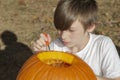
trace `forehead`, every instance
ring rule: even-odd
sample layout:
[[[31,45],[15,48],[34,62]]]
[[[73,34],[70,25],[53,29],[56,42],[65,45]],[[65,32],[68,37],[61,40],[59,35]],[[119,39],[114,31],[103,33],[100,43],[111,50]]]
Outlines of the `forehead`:
[[[82,23],[78,20],[75,20],[70,27],[71,28],[78,28],[83,27]]]

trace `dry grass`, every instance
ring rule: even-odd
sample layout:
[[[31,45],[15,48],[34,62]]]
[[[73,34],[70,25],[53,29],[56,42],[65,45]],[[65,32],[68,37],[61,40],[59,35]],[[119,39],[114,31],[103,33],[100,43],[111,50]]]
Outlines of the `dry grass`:
[[[56,31],[54,27],[53,20],[54,10],[56,6],[58,0],[0,0],[0,34],[2,34],[5,30],[9,30],[10,31],[16,35],[18,39],[18,41],[26,45],[30,48],[31,48],[31,44],[30,44],[32,40],[34,40],[38,38],[40,33],[42,32],[46,32],[50,34],[51,35],[53,39],[55,39],[57,35],[56,36]],[[119,50],[120,48],[120,11],[120,1],[118,0],[96,0],[98,1],[99,9],[100,9],[98,15],[98,22],[97,26],[98,26],[95,32],[99,34],[103,34],[108,36],[111,37],[114,42],[118,47]],[[3,49],[5,45],[4,45],[2,41],[0,39],[0,49]],[[9,74],[8,79],[3,79],[6,80],[14,80]],[[3,73],[2,77],[6,77],[5,73],[4,75]],[[0,66],[2,71],[2,68],[4,68],[4,66],[2,67]],[[1,76],[0,79],[2,79]]]
[[[30,42],[35,39],[39,36],[39,33],[44,32],[50,33],[54,39],[56,36],[56,32],[54,28],[53,20],[54,10],[56,6],[57,2],[57,0],[1,0],[0,3],[0,33],[1,33],[6,30],[9,30],[16,34],[18,38],[18,42],[19,41],[29,46],[30,48]],[[120,17],[119,12],[120,14],[119,8],[120,10],[120,4],[119,0],[110,0],[112,1],[106,0],[97,0],[99,5],[99,16],[98,18],[99,28],[96,30],[100,33],[104,33],[104,34],[109,36],[114,39],[114,36],[118,36],[119,37],[115,39],[119,39],[120,33]],[[113,32],[112,29],[114,29],[115,30]],[[119,31],[115,32],[117,31],[115,29],[119,30]]]

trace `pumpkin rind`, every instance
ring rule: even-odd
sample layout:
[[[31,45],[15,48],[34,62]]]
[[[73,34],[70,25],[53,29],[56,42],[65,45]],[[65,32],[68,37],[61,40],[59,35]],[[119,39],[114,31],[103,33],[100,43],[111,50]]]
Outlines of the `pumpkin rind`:
[[[42,51],[40,55],[39,53],[37,56],[41,61],[44,61],[48,59],[61,60],[67,63],[71,64],[73,60],[74,56],[68,54],[64,54],[64,52],[48,52],[44,53],[44,51],[42,54]]]
[[[91,68],[82,60],[76,56],[75,55],[63,52],[51,51],[47,52],[49,51],[43,51],[45,52],[41,52],[37,54],[35,54],[28,59],[24,64],[19,72],[18,76],[17,76],[16,80],[97,80]],[[68,66],[64,66],[62,65],[67,65],[60,62],[59,64],[51,65],[50,65],[43,61],[47,59],[58,59],[64,62],[65,63],[69,64]],[[50,64],[54,64],[53,62],[50,62]],[[62,57],[60,58],[58,57],[60,56]],[[52,54],[52,56],[49,55]],[[61,56],[66,56],[64,57]],[[60,66],[61,64],[62,66]],[[45,55],[42,55],[43,54]],[[59,55],[56,55],[57,54]]]

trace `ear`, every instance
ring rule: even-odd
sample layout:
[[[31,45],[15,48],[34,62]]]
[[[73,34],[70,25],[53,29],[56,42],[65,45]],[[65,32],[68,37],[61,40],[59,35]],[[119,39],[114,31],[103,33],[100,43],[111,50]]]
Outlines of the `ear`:
[[[94,31],[95,27],[96,28],[95,24],[91,24],[93,25],[89,25],[91,26],[87,28],[87,32],[89,32],[89,33]]]

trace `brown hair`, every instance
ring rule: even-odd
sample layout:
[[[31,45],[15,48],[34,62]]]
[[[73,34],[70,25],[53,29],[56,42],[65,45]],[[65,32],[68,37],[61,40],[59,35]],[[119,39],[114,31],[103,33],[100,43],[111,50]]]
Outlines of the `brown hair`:
[[[96,19],[97,10],[98,10],[97,4],[95,0],[60,0],[55,11],[54,20],[54,22],[56,29],[64,31],[62,30],[66,30],[69,29],[73,22],[77,20],[77,19],[81,22],[85,29],[87,29],[90,25],[95,23]]]

